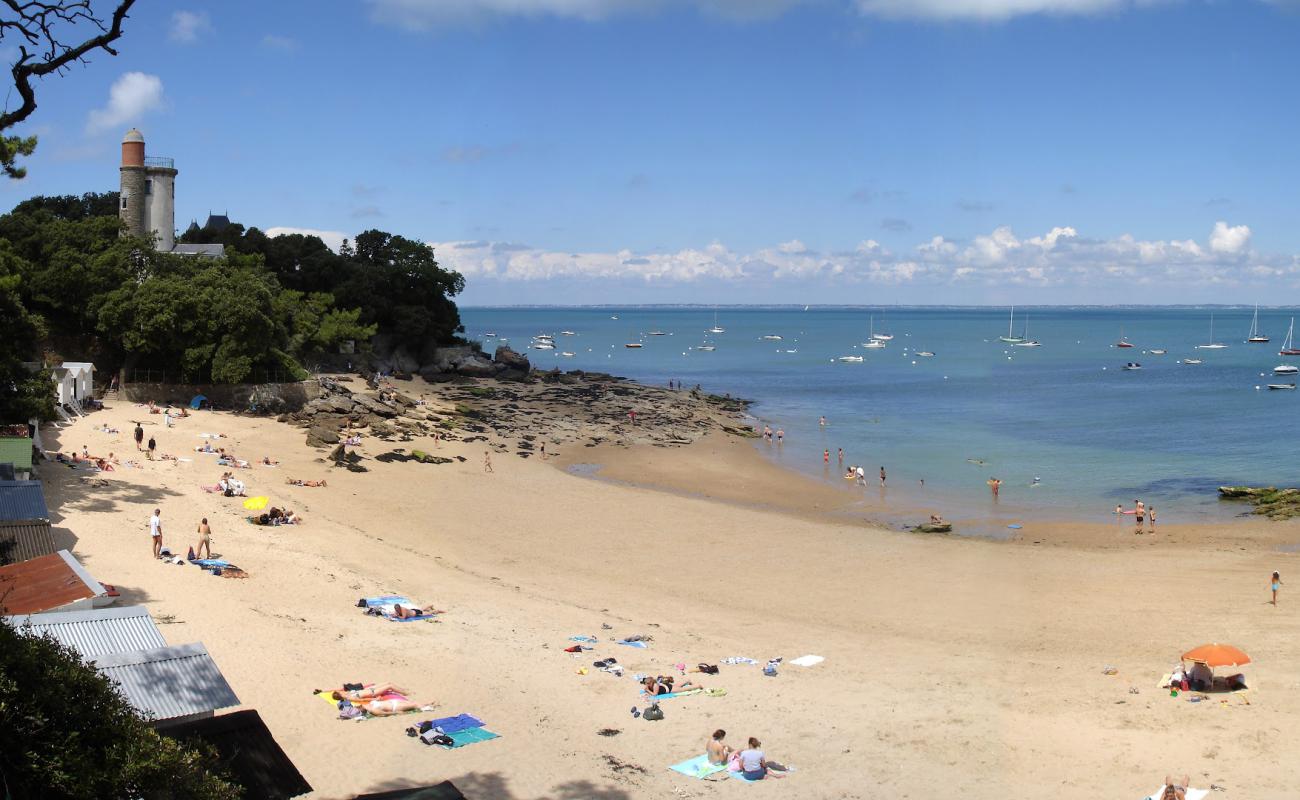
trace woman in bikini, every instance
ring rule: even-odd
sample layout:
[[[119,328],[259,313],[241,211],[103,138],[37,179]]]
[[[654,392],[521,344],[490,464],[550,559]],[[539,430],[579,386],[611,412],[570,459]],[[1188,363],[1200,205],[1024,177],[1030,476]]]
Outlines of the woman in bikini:
[[[1166,776],[1164,788],[1160,795],[1159,800],[1185,800],[1186,796],[1186,792],[1190,781],[1189,776],[1184,776],[1180,784],[1175,784],[1172,780],[1170,776]]]
[[[354,702],[378,699],[387,694],[406,694],[405,690],[390,683],[384,683],[353,690],[337,690],[332,693],[331,697],[336,701],[348,700]]]
[[[210,546],[210,542],[211,532],[207,518],[203,518],[198,526],[197,531],[199,538],[198,545],[195,550],[195,557],[200,559],[205,557],[211,560],[212,556]],[[206,557],[204,554],[206,550]]]
[[[724,742],[726,734],[725,730],[717,729],[713,734],[706,746],[706,752],[709,763],[716,765],[721,765],[726,763],[728,759],[735,750]]]

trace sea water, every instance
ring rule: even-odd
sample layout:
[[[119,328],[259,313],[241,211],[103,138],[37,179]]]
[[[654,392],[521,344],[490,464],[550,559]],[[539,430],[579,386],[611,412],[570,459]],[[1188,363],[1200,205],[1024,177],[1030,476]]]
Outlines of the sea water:
[[[1011,330],[1043,345],[1025,349],[998,340],[1009,332],[1010,308],[683,307],[463,308],[466,335],[492,350],[501,341],[528,355],[536,367],[603,371],[662,386],[671,381],[754,400],[753,415],[786,433],[784,444],[757,445],[782,464],[841,485],[844,466],[864,465],[871,499],[929,508],[953,518],[977,516],[1111,520],[1117,503],[1131,509],[1136,498],[1156,507],[1161,521],[1210,521],[1240,514],[1244,507],[1218,502],[1216,487],[1223,484],[1296,485],[1296,419],[1300,392],[1267,390],[1268,383],[1292,383],[1294,378],[1273,376],[1274,365],[1300,362],[1277,355],[1294,309],[1260,310],[1260,329],[1273,339],[1268,344],[1247,344],[1252,308],[1019,308]],[[554,335],[556,350],[527,349],[536,334]],[[894,336],[882,349],[863,348],[873,330]],[[1212,312],[1215,340],[1230,346],[1217,350],[1195,349],[1209,341]],[[995,505],[986,481],[994,476],[1004,482]],[[887,468],[887,490],[879,495],[879,467]],[[839,363],[840,356],[863,356],[863,363]],[[1135,345],[1131,350],[1114,347],[1122,336]],[[725,333],[709,334],[715,317]],[[1141,363],[1141,370],[1122,369],[1129,361]]]

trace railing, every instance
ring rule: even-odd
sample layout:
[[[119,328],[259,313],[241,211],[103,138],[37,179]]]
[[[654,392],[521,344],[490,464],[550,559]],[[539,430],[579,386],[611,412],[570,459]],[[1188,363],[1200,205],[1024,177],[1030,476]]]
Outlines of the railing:
[[[146,157],[143,164],[147,167],[158,167],[174,169],[174,159],[169,157]]]

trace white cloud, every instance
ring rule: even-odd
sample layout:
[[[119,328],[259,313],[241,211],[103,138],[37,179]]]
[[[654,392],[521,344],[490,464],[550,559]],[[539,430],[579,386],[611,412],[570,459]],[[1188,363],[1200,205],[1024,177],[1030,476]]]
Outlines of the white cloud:
[[[1241,225],[1229,227],[1224,221],[1217,221],[1210,237],[1209,243],[1211,250],[1218,253],[1231,254],[1238,254],[1248,247],[1251,236],[1251,229],[1245,225]]]
[[[1057,226],[1041,235],[1021,238],[1005,225],[963,243],[938,235],[906,252],[894,252],[869,239],[850,251],[823,254],[796,239],[750,252],[737,252],[718,242],[703,248],[660,253],[616,252],[558,252],[522,245],[478,241],[434,243],[440,262],[472,279],[528,282],[554,279],[635,280],[653,284],[697,282],[703,280],[744,281],[825,281],[835,285],[864,283],[938,286],[975,283],[990,286],[1091,287],[1103,282],[1128,287],[1151,285],[1201,286],[1248,283],[1266,278],[1300,287],[1300,255],[1260,254],[1249,250],[1249,228],[1218,223],[1210,234],[1208,246],[1192,240],[1139,240],[1128,234],[1112,239],[1086,239],[1070,226]]]
[[[172,42],[186,44],[196,42],[201,34],[211,29],[210,21],[206,12],[182,11],[173,12],[168,37]]]
[[[278,236],[298,234],[306,236],[315,236],[321,239],[331,250],[338,252],[341,248],[342,243],[345,239],[349,239],[353,237],[345,232],[304,228],[278,226],[265,229],[266,236],[273,238]]]
[[[104,108],[92,110],[89,115],[87,125],[87,134],[95,134],[136,121],[146,113],[162,106],[164,102],[163,85],[160,77],[139,72],[128,72],[121,76],[110,88],[108,103]]]
[[[261,44],[265,48],[289,52],[297,50],[299,46],[298,41],[290,37],[276,34],[267,34],[262,37]]]
[[[1124,8],[1134,5],[1134,0],[855,0],[855,5],[863,14],[880,17],[937,20],[969,20],[998,21],[1029,14],[1087,14]]]

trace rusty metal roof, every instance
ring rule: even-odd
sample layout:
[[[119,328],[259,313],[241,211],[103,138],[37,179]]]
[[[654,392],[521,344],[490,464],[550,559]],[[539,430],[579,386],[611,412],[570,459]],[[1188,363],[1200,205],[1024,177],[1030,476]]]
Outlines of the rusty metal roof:
[[[98,670],[118,684],[124,697],[136,708],[160,721],[211,712],[217,709],[238,705],[240,701],[202,644],[191,643],[182,645],[98,656],[92,660]]]
[[[37,520],[48,520],[50,515],[44,497],[42,485],[39,481],[0,481],[0,521],[23,522]]]
[[[10,614],[29,614],[53,610],[104,595],[106,591],[67,550],[61,550],[54,554],[0,567],[0,596],[4,611]]]
[[[276,741],[256,710],[251,709],[172,725],[160,730],[163,735],[182,741],[196,738],[211,745],[217,750],[219,766],[224,767],[249,796],[271,800],[284,800],[311,792],[312,788]]]
[[[0,521],[0,565],[13,564],[56,553],[57,549],[52,535],[50,522],[42,521],[8,523]]]
[[[119,608],[110,608],[11,616],[3,619],[14,627],[30,626],[34,633],[49,635],[58,641],[75,649],[87,659],[109,654],[166,647],[166,642],[144,606],[128,606]]]

